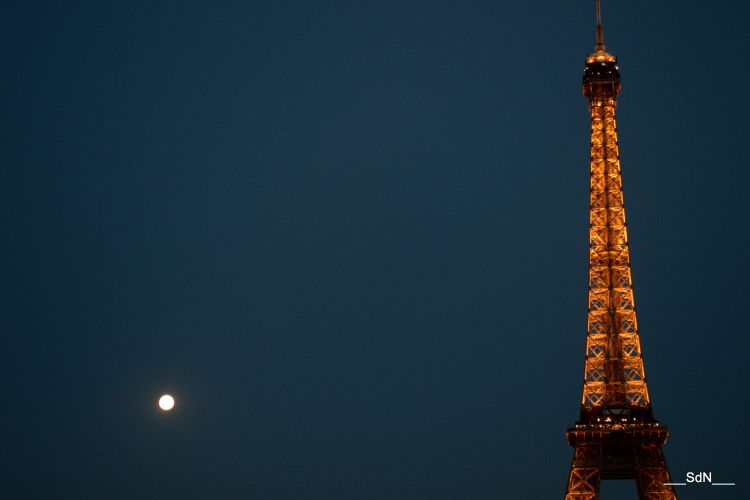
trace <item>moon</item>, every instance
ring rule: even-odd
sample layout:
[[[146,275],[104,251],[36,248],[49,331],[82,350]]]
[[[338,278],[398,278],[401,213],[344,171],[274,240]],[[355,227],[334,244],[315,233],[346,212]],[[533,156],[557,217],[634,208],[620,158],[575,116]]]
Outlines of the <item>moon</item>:
[[[163,394],[160,398],[158,402],[159,407],[164,411],[170,411],[174,407],[175,403],[174,397],[168,394]]]

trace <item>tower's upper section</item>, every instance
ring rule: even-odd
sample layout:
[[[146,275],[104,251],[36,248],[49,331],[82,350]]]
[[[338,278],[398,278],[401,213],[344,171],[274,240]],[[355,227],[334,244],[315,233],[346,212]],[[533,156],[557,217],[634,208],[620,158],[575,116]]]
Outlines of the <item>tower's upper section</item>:
[[[600,0],[595,0],[596,8],[596,37],[597,41],[595,51],[587,57],[584,71],[583,82],[583,92],[589,99],[616,98],[620,92],[620,79],[619,70],[616,57],[606,51],[604,43],[603,29],[601,19],[601,15]]]

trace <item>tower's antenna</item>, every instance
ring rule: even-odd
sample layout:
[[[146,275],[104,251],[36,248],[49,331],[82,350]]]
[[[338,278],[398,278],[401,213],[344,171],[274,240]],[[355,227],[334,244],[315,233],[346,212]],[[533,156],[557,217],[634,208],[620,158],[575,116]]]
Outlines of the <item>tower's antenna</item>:
[[[596,36],[597,40],[596,49],[597,50],[605,51],[603,30],[601,18],[601,11],[600,0],[595,0],[596,10]]]

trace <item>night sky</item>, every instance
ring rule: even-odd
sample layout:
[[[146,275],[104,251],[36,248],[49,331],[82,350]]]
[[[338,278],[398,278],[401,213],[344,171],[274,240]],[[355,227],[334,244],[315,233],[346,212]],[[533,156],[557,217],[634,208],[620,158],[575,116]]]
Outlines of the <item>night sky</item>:
[[[129,2],[11,2],[2,9],[2,256],[2,429],[0,499],[562,499],[572,454],[564,430],[577,419],[582,382],[586,316],[588,225],[588,111],[581,89],[583,62],[594,46],[593,1],[409,1]],[[690,471],[712,471],[714,481],[737,482],[736,488],[695,486],[679,489],[681,499],[750,498],[748,479],[750,216],[749,120],[750,5],[740,2],[673,1],[604,3],[606,47],[619,57],[623,83],[618,125],[639,325],[654,412],[672,430],[665,451],[675,481]],[[612,498],[632,498],[635,483],[603,483]],[[168,415],[157,410],[156,399],[164,392],[174,393],[178,406]]]

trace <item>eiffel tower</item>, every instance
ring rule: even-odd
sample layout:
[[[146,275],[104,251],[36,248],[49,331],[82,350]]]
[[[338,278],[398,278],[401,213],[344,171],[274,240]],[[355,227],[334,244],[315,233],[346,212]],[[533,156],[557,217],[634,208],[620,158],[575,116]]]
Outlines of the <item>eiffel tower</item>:
[[[620,76],[616,57],[606,51],[601,20],[600,0],[596,0],[596,49],[586,60],[583,81],[583,93],[588,98],[591,121],[590,166],[590,226],[588,320],[583,390],[579,421],[567,429],[567,443],[574,448],[565,500],[598,500],[601,480],[635,479],[639,498],[654,500],[676,499],[670,476],[662,449],[668,435],[668,429],[653,416],[643,363],[633,293],[615,115],[617,101],[620,91]]]

